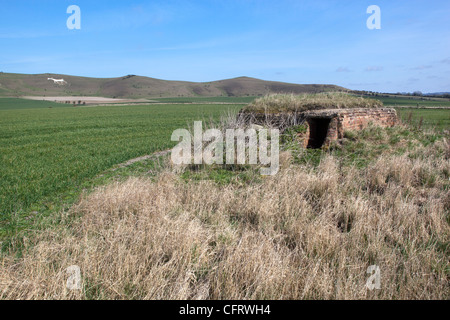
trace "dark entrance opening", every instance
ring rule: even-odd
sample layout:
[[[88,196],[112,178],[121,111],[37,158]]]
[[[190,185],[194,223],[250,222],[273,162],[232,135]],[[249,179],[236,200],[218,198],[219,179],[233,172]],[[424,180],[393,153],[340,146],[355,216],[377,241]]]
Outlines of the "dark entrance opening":
[[[310,132],[310,134],[307,148],[321,148],[325,141],[328,131],[329,125],[332,119],[328,118],[312,118],[308,121]]]

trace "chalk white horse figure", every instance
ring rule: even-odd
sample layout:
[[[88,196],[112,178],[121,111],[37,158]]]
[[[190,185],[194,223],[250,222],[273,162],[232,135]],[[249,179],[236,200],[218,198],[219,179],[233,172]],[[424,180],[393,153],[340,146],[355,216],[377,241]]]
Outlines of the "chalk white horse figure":
[[[63,79],[60,79],[48,78],[48,80],[51,80],[55,83],[53,84],[63,85],[68,83]]]

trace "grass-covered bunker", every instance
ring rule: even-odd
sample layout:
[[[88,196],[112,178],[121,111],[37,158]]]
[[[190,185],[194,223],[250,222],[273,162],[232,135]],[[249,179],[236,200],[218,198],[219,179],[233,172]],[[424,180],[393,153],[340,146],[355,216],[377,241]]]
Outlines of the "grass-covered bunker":
[[[389,108],[384,108],[381,101],[356,97],[342,93],[324,93],[312,95],[270,95],[257,99],[240,111],[240,115],[247,124],[267,125],[276,127],[283,131],[291,126],[304,125],[307,129],[298,135],[301,135],[305,147],[314,148],[319,148],[330,143],[331,141],[343,138],[345,131],[356,131],[364,128],[371,124],[386,127],[393,126],[399,121],[395,109]]]

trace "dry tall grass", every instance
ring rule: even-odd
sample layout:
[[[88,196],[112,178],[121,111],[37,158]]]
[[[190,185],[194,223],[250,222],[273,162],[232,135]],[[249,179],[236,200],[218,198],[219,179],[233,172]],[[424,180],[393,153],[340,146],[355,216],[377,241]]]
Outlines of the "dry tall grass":
[[[262,113],[300,112],[311,110],[328,109],[353,108],[372,108],[383,107],[383,103],[379,100],[357,97],[344,93],[332,93],[306,94],[301,95],[287,94],[272,94],[256,99],[251,103],[242,109],[242,112],[247,113],[251,112]]]
[[[64,217],[78,215],[72,228],[58,228],[37,234],[25,242],[25,252],[22,258],[2,257],[0,273],[0,299],[98,299],[407,299],[449,299],[449,271],[448,256],[450,196],[448,190],[450,163],[436,152],[448,147],[442,140],[420,150],[425,157],[410,158],[406,155],[382,157],[365,169],[339,166],[339,160],[328,155],[317,168],[289,165],[289,156],[284,153],[283,168],[277,175],[257,184],[232,184],[220,186],[211,181],[185,182],[175,174],[166,171],[155,181],[142,178],[133,178],[123,183],[115,183],[88,195]],[[81,268],[83,289],[71,291],[66,288],[66,268],[75,264]],[[379,265],[381,272],[381,289],[371,291],[364,287],[369,276],[366,272],[369,265]]]

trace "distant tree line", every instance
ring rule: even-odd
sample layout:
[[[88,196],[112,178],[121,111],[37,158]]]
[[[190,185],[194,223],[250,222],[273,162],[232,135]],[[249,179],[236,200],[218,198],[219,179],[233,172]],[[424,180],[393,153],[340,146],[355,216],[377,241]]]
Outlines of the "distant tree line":
[[[424,101],[425,99],[426,98],[443,98],[450,99],[450,93],[423,94],[421,91],[408,92],[386,93],[370,91],[360,90],[353,90],[348,93],[359,95],[367,96],[380,97],[401,96],[408,96],[412,98],[421,97]]]

